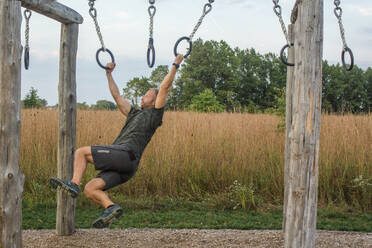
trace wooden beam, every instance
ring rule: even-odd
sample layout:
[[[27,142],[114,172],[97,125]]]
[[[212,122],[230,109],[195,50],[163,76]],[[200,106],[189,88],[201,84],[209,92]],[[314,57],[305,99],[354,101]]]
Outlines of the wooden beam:
[[[51,18],[65,24],[75,23],[78,24],[82,24],[83,22],[83,17],[78,13],[74,10],[54,0],[21,0],[22,4],[22,7],[29,9]]]
[[[58,159],[57,168],[58,166],[58,177],[67,180],[71,180],[73,173],[74,154],[76,146],[76,63],[78,43],[78,34],[79,28],[78,24],[62,24],[61,32],[60,55],[59,93],[59,136]],[[75,206],[76,200],[63,191],[58,191],[56,228],[58,235],[71,235],[75,230],[74,224],[75,216]]]
[[[288,136],[290,143],[288,149],[290,150],[289,165],[289,173],[287,186],[288,200],[286,209],[285,238],[285,247],[298,248],[305,248],[315,247],[317,209],[318,183],[319,141],[321,121],[322,77],[323,35],[323,0],[303,0],[299,3],[298,10],[298,17],[296,22],[294,31],[295,35],[295,61],[294,82],[292,90],[292,119]]]
[[[15,0],[0,0],[0,105],[0,247],[5,248],[22,247],[22,234],[21,230],[22,224],[22,197],[24,180],[24,176],[21,172],[19,166],[21,119],[21,55],[22,51],[21,40],[21,9],[20,2]]]
[[[289,183],[289,174],[291,150],[290,151],[291,144],[291,140],[289,137],[290,130],[291,130],[293,114],[292,112],[293,106],[293,95],[294,73],[294,66],[288,66],[287,69],[286,95],[286,135],[285,156],[284,179],[284,193],[283,216],[283,230],[285,230],[286,218],[286,212],[288,200],[288,188],[287,184]],[[288,31],[289,41],[293,44],[295,43],[294,38],[295,38],[294,29],[294,25],[290,24],[288,27]],[[294,63],[295,57],[295,50],[293,46],[288,49],[288,63]]]

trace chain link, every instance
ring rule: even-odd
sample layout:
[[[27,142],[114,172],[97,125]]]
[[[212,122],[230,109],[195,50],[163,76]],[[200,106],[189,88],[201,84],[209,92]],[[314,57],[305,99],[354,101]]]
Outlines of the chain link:
[[[190,36],[189,37],[191,42],[195,34],[201,25],[205,16],[212,10],[212,2],[213,4],[214,0],[207,0],[210,2],[206,4],[205,4],[203,9],[203,13],[201,17],[199,18],[198,22],[194,28]]]
[[[148,11],[150,19],[149,36],[150,39],[154,38],[153,37],[153,24],[154,18],[156,11],[156,7],[154,6],[155,2],[155,0],[151,0],[149,1],[150,5],[148,9]]]
[[[25,48],[29,49],[29,36],[30,30],[29,23],[32,13],[29,9],[26,9],[24,12],[25,22],[26,20],[25,36]]]
[[[104,52],[106,52],[106,47],[104,43],[102,33],[101,33],[99,25],[97,19],[97,11],[94,7],[94,1],[96,0],[89,0],[89,1],[88,5],[90,6],[89,13],[93,20],[95,25],[96,31],[102,47]]]
[[[343,44],[343,49],[345,52],[348,47],[346,41],[345,34],[345,30],[342,21],[342,8],[340,6],[340,0],[334,0],[335,10],[334,8],[334,13],[336,17],[338,20],[340,32]]]
[[[274,12],[277,16],[279,20],[282,30],[288,45],[291,46],[291,42],[290,42],[288,34],[285,23],[284,22],[282,15],[282,10],[280,5],[279,4],[279,0],[272,0],[273,4],[274,2],[274,6],[273,8]]]

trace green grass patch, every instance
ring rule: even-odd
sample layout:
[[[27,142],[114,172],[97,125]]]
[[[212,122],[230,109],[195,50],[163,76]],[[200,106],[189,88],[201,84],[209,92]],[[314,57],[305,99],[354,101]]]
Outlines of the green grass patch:
[[[176,200],[169,199],[153,201],[149,200],[127,200],[121,204],[125,210],[123,216],[118,220],[112,224],[111,228],[174,228],[181,229],[186,228],[209,229],[240,229],[244,230],[261,229],[281,229],[282,221],[282,210],[249,211],[240,209],[232,210],[213,209],[202,203]],[[317,228],[327,230],[349,231],[372,232],[372,214],[366,213],[356,213],[342,212],[339,210],[332,210],[328,208],[318,210]],[[56,207],[42,206],[35,207],[24,207],[23,212],[23,229],[55,229],[56,215]],[[80,205],[77,209],[76,214],[76,228],[91,228],[91,224],[101,213],[103,209],[90,206],[90,207]]]

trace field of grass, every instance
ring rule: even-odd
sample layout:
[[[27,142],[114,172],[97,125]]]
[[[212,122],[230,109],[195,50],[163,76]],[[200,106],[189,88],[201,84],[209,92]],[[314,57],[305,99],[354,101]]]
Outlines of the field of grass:
[[[266,211],[246,211],[242,209],[230,210],[220,210],[211,208],[206,204],[170,199],[146,199],[126,200],[121,203],[124,208],[124,212],[123,216],[112,224],[110,228],[173,228],[182,229],[186,228],[207,229],[231,229],[254,230],[264,229],[277,230],[282,229],[282,213],[281,209]],[[347,213],[342,210],[322,208],[318,210],[317,229],[345,231],[372,232],[372,214],[362,213]],[[55,207],[46,207],[40,206],[36,208],[23,208],[23,229],[54,229],[56,225],[56,211]],[[94,220],[102,213],[103,209],[79,207],[76,211],[75,220],[76,228],[91,228]]]
[[[146,149],[143,156],[136,176],[127,183],[111,191],[118,200],[125,198],[153,197],[181,199],[207,203],[211,208],[228,210],[239,209],[261,209],[271,206],[278,206],[282,205],[284,185],[283,177],[285,134],[277,129],[280,118],[272,115],[227,113],[215,114],[203,114],[184,112],[166,112],[161,126]],[[372,210],[372,116],[334,115],[323,115],[320,148],[319,189],[319,203],[321,207],[330,206],[344,207],[358,211],[368,212]],[[25,204],[30,207],[38,205],[53,205],[56,194],[49,189],[48,180],[51,176],[56,176],[58,129],[58,112],[53,110],[22,110],[21,169],[26,176],[24,198]],[[111,144],[118,134],[126,119],[118,112],[104,111],[79,111],[77,118],[77,147],[105,144]],[[96,173],[90,165],[85,183]],[[94,206],[83,198],[79,202],[80,206]]]

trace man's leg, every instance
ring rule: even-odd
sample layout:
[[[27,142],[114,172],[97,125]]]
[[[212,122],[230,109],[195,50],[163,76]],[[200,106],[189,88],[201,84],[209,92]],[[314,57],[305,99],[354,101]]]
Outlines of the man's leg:
[[[105,181],[101,178],[94,178],[85,185],[84,193],[86,197],[90,199],[99,204],[105,208],[115,204],[109,199],[109,198],[107,194],[103,191],[103,189],[106,185]]]
[[[105,181],[101,178],[94,178],[86,184],[84,191],[86,197],[92,200],[101,205],[105,208],[104,212],[93,222],[93,228],[104,228],[109,226],[111,222],[118,218],[122,215],[123,211],[121,207],[115,204],[110,200],[108,196],[103,190],[106,185]]]
[[[85,173],[87,166],[87,162],[94,164],[92,163],[94,163],[91,151],[91,146],[86,146],[88,147],[82,147],[76,150],[74,160],[74,170],[73,177],[71,181],[75,184],[79,186],[82,179]]]

